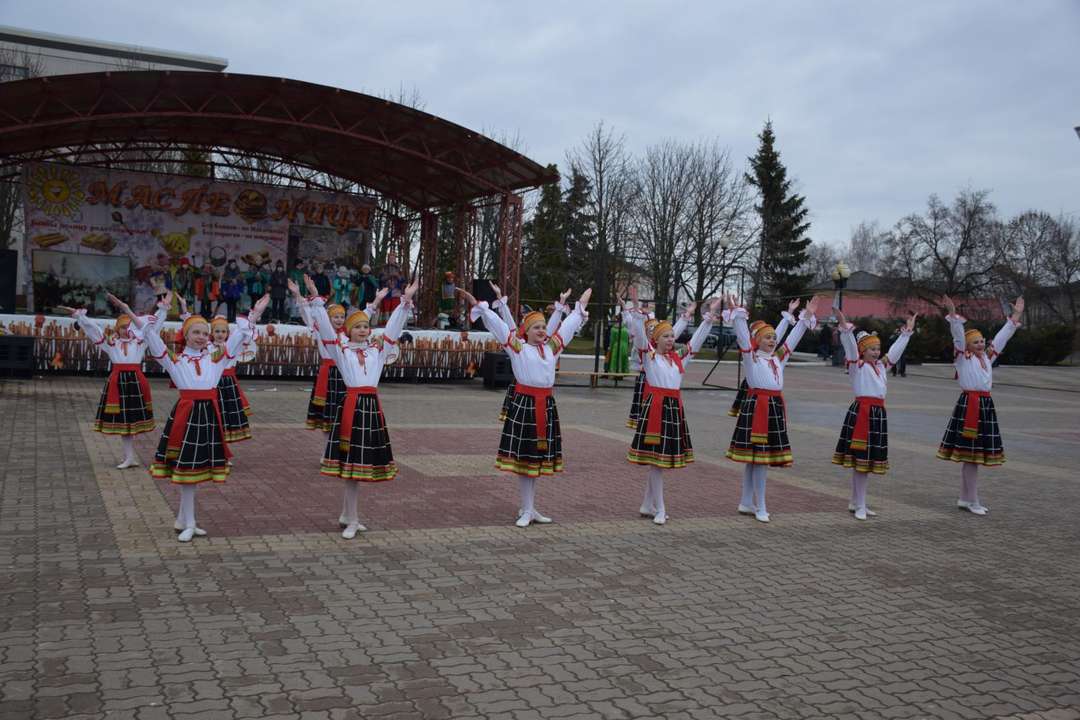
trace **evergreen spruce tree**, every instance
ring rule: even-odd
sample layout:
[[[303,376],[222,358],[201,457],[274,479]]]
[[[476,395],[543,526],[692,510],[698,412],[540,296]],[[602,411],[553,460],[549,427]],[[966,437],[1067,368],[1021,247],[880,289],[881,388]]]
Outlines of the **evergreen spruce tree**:
[[[755,207],[761,218],[761,244],[752,302],[756,306],[750,310],[756,317],[775,318],[791,298],[801,295],[810,283],[811,275],[804,272],[811,239],[805,236],[811,224],[806,220],[809,211],[804,205],[805,197],[791,192],[791,182],[786,175],[786,170],[775,147],[775,137],[770,120],[759,135],[760,144],[756,155],[750,158],[751,172],[746,175],[747,182],[757,188],[760,195],[760,203]]]
[[[565,233],[565,211],[560,183],[556,182],[544,186],[541,190],[541,197],[532,216],[523,226],[523,238],[521,278],[522,284],[521,301],[536,307],[557,297],[565,280],[567,263]],[[556,165],[548,165],[549,170],[557,171]]]
[[[573,288],[579,292],[595,284],[599,272],[601,259],[595,251],[595,219],[589,211],[591,191],[590,179],[575,168],[571,175],[569,186],[563,195],[566,274],[561,281],[562,289]]]

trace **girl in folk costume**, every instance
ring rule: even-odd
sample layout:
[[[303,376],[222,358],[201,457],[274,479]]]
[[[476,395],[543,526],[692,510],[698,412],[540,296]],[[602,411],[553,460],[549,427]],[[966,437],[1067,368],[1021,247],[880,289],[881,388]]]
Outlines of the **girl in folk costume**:
[[[146,339],[151,355],[168,374],[179,391],[179,398],[170,413],[157,448],[151,473],[155,478],[164,478],[180,486],[180,508],[175,525],[181,530],[177,540],[188,543],[194,536],[205,536],[205,531],[197,527],[195,513],[195,486],[205,481],[224,482],[230,471],[228,461],[231,455],[226,443],[218,390],[218,384],[230,358],[236,356],[245,344],[252,341],[255,323],[271,299],[266,294],[256,303],[248,317],[238,316],[236,332],[231,333],[223,346],[211,347],[210,323],[202,316],[192,315],[180,327],[185,346],[180,353],[172,353],[158,335],[160,310],[171,306],[171,292],[159,304],[159,314],[146,324]],[[128,310],[137,326],[142,322]]]
[[[852,488],[849,509],[858,521],[877,514],[867,508],[866,493],[870,473],[885,475],[888,468],[888,450],[887,417],[884,403],[888,370],[899,362],[914,330],[917,314],[911,315],[896,341],[892,343],[884,361],[881,361],[881,343],[877,335],[864,332],[854,335],[854,327],[837,307],[833,309],[840,322],[840,336],[845,352],[848,371],[856,397],[848,409],[831,462],[852,469]]]
[[[782,395],[784,371],[793,347],[797,346],[805,331],[815,324],[816,297],[810,300],[783,344],[778,348],[776,330],[767,324],[759,326],[752,334],[748,325],[748,314],[732,294],[728,301],[749,389],[741,407],[732,439],[726,454],[729,459],[745,464],[741,498],[738,508],[740,514],[753,514],[759,522],[769,522],[765,493],[768,466],[785,467],[792,465],[793,458],[787,432],[786,411]]]
[[[987,343],[979,330],[964,330],[965,319],[957,314],[953,301],[947,295],[943,299],[948,311],[946,318],[950,326],[954,348],[954,366],[962,392],[956,404],[937,453],[938,458],[962,463],[960,499],[956,502],[959,508],[980,516],[986,515],[990,509],[980,503],[977,487],[979,465],[996,466],[1006,462],[994,404],[991,397],[993,362],[1019,327],[1024,307],[1023,297],[1017,298],[1013,306],[1013,313],[991,342]]]
[[[330,352],[322,343],[313,325],[307,303],[301,295],[298,285],[290,279],[288,287],[292,292],[303,322],[313,333],[320,362],[315,381],[310,394],[305,425],[308,429],[329,432],[344,394],[344,386],[340,373]],[[330,323],[337,331],[343,327],[346,318],[344,306],[337,304],[331,304],[325,308]]]
[[[377,388],[383,368],[403,329],[413,297],[419,286],[416,280],[404,289],[401,302],[393,309],[381,339],[372,337],[369,317],[365,311],[355,310],[346,318],[344,339],[331,323],[321,297],[316,296],[307,302],[309,314],[323,344],[332,355],[342,375],[347,390],[330,430],[320,468],[320,474],[344,480],[343,515],[339,520],[346,524],[341,536],[351,540],[359,532],[366,529],[360,522],[358,512],[359,482],[380,482],[393,480],[397,473],[389,436],[377,392]],[[309,276],[304,276],[310,293],[315,294],[315,287]]]
[[[226,442],[232,443],[252,438],[249,417],[252,413],[248,399],[237,381],[236,365],[239,359],[239,352],[236,356],[226,357],[224,370],[217,386]],[[225,348],[230,332],[227,318],[217,314],[210,320],[211,336],[211,344],[214,349]],[[180,297],[181,319],[186,321],[190,316],[184,298]],[[251,343],[243,345],[240,352],[250,351]]]
[[[569,311],[566,301],[573,290],[568,289],[560,294],[559,300],[554,303],[553,310],[547,321],[546,328],[547,337],[553,336],[563,318]],[[489,283],[497,298],[491,303],[491,307],[495,308],[503,322],[509,327],[515,326],[516,322],[508,306],[508,298],[502,295],[499,287],[493,283]],[[514,384],[509,384],[507,389],[498,418],[499,422],[505,422],[508,411],[515,391]]]
[[[783,340],[788,329],[794,325],[796,321],[793,314],[801,302],[798,298],[789,302],[788,310],[782,313],[782,318],[775,329],[778,342]],[[734,417],[738,416],[743,401],[748,391],[748,383],[744,376],[739,386],[732,404],[727,415]],[[761,320],[757,320],[750,324],[751,336],[759,328],[767,323]],[[730,308],[724,311],[724,322],[730,322]]]
[[[124,469],[140,465],[135,453],[133,439],[135,435],[153,430],[155,426],[150,388],[141,368],[147,346],[142,332],[132,326],[130,317],[126,314],[119,316],[112,331],[107,334],[96,320],[88,317],[85,309],[76,309],[60,306],[59,310],[69,313],[78,323],[86,335],[111,361],[110,375],[102,392],[94,422],[94,431],[121,437],[124,456],[117,468]],[[114,296],[108,295],[109,300],[119,307],[126,307]]]
[[[516,381],[515,390],[503,427],[495,468],[519,475],[521,505],[516,525],[524,528],[533,522],[550,524],[551,520],[535,509],[535,484],[538,477],[563,472],[563,461],[558,413],[551,389],[554,384],[557,361],[567,342],[587,318],[585,308],[591,295],[591,288],[582,294],[572,312],[565,318],[552,336],[548,337],[543,314],[535,311],[527,314],[515,332],[484,302],[478,303],[472,295],[459,289],[471,306],[471,319],[481,318],[489,332],[502,342],[511,362]]]
[[[663,525],[667,519],[663,493],[663,471],[682,468],[694,461],[693,449],[683,409],[680,390],[685,361],[698,352],[711,330],[714,313],[722,302],[718,299],[712,302],[690,340],[689,346],[675,350],[675,330],[668,321],[661,321],[654,326],[650,338],[645,337],[643,314],[634,313],[631,318],[635,345],[640,354],[647,380],[644,388],[640,419],[626,459],[631,463],[648,466],[645,493],[640,512],[644,515],[652,515],[654,524]]]
[[[645,343],[647,351],[652,346],[650,332],[655,328],[657,322],[651,314],[639,309],[636,297],[636,287],[631,287],[630,291],[633,298],[629,303],[618,298],[622,311],[623,325],[627,328],[633,348],[630,354],[630,366],[632,371],[637,371],[631,405],[626,426],[637,430],[646,379],[646,374],[642,357],[645,351],[638,348],[638,334],[643,334],[641,340]],[[696,304],[692,302],[680,316],[672,328],[673,334],[676,339],[683,333],[693,315]],[[635,314],[640,317],[641,322],[635,322]]]

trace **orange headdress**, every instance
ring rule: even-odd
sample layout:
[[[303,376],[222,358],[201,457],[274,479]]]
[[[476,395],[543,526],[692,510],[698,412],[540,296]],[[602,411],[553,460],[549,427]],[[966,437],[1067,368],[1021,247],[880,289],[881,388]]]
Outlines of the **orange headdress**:
[[[361,322],[366,323],[371,323],[368,316],[363,310],[356,310],[348,315],[344,324],[344,329],[346,333],[351,332],[351,329]]]
[[[673,330],[673,327],[671,323],[667,321],[657,321],[654,325],[650,333],[650,337],[654,345],[655,345],[659,338],[664,332]]]
[[[117,317],[116,321],[115,326],[116,331],[122,331],[128,328],[131,323],[131,317],[125,314]]]
[[[876,334],[864,332],[858,333],[857,345],[859,353],[866,351],[869,348],[876,345],[880,347],[881,343],[880,339]]]
[[[977,329],[970,329],[965,332],[964,337],[966,342],[971,343],[978,341],[984,337],[981,332]]]
[[[225,316],[217,315],[211,319],[210,325],[211,329],[218,327],[223,327],[228,329],[229,324],[227,319]]]
[[[518,329],[518,334],[522,339],[526,338],[529,327],[536,322],[545,323],[544,315],[538,311],[531,311],[525,315]]]
[[[183,322],[181,329],[181,335],[185,337],[192,327],[197,324],[203,324],[209,326],[209,324],[203,316],[199,315],[192,315]]]
[[[769,331],[775,333],[775,328],[764,321],[760,320],[756,320],[749,326],[752,345],[756,348],[758,344],[758,338]]]

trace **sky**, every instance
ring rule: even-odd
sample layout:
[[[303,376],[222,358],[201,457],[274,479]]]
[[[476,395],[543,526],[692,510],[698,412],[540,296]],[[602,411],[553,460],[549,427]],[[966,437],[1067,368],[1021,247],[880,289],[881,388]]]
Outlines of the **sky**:
[[[280,76],[378,94],[418,93],[426,111],[499,139],[519,137],[518,148],[540,163],[565,165],[565,156],[599,121],[623,135],[634,153],[666,140],[718,140],[741,165],[754,152],[763,122],[772,119],[782,160],[811,213],[811,238],[843,247],[859,221],[877,221],[888,228],[906,214],[923,210],[931,192],[947,200],[963,189],[986,189],[1004,216],[1031,209],[1080,216],[1080,87],[1080,0],[913,0],[901,3],[867,0],[660,2],[367,2],[351,0],[173,2],[0,0],[0,24],[89,38],[228,58],[230,72]]]

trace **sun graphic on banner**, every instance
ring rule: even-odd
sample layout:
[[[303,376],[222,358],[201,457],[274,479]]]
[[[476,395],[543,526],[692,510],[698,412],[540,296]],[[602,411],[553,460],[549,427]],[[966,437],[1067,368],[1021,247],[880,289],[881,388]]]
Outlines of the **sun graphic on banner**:
[[[79,184],[78,175],[67,168],[52,166],[39,166],[33,170],[28,179],[27,185],[28,199],[33,206],[49,215],[57,216],[61,215],[71,217],[76,215],[85,198],[85,194]]]

